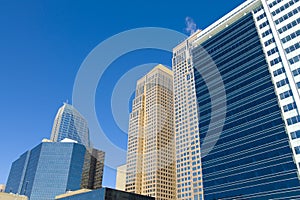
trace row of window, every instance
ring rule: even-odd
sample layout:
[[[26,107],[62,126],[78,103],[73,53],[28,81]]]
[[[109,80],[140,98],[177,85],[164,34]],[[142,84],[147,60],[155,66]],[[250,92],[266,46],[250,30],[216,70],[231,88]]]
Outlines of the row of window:
[[[299,18],[295,20],[279,29],[278,30],[278,31],[280,34],[290,29],[298,24],[300,24],[300,18]]]
[[[286,112],[296,109],[297,107],[294,101],[293,103],[291,103],[287,105],[283,106],[284,113],[285,112]]]
[[[258,21],[264,18],[265,16],[266,18],[266,14],[264,13],[262,14],[261,15],[257,17],[257,21]]]
[[[277,52],[278,52],[278,48],[276,47],[272,49],[267,52],[268,56],[269,56]]]
[[[275,42],[275,40],[276,39],[272,38],[270,39],[264,43],[265,47],[266,47]]]
[[[298,55],[290,59],[289,60],[290,64],[293,64],[299,62],[300,58],[300,55]]]
[[[292,11],[291,11],[283,16],[276,20],[275,21],[276,25],[277,25],[282,22],[298,13],[300,10],[300,5],[299,7],[295,9]]]
[[[274,77],[275,77],[285,72],[285,70],[282,66],[282,68],[280,68],[274,71],[273,73]]]
[[[288,125],[292,125],[300,122],[300,116],[298,115],[299,116],[295,116],[287,119],[287,121]]]
[[[253,11],[254,13],[255,14],[261,10],[262,10],[263,7],[261,6],[257,8]]]
[[[286,91],[282,93],[279,95],[281,100],[282,100],[291,96],[292,96],[292,91],[290,90],[288,91]]]
[[[277,64],[282,61],[280,57],[274,59],[270,62],[271,66],[273,66]]]
[[[274,16],[286,9],[293,5],[294,4],[300,0],[291,0],[291,1],[285,4],[279,8],[272,12],[273,17]]]
[[[262,36],[263,38],[272,33],[271,29],[268,30],[263,33],[262,32]]]
[[[290,46],[291,47],[289,47],[284,50],[288,53],[292,52],[300,48],[300,42],[299,42],[295,44]]]
[[[261,29],[267,26],[268,24],[269,26],[269,22],[267,21],[263,22],[263,23],[259,25],[260,30]]]
[[[294,33],[292,33],[289,35],[283,38],[282,37],[282,42],[285,43],[297,37],[298,36],[300,36],[300,30],[295,31]]]
[[[278,88],[279,88],[289,83],[288,79],[286,78],[282,80],[281,80],[276,83],[277,87]]]
[[[284,0],[277,0],[273,1],[273,2],[269,4],[270,9],[271,8],[279,3],[283,1]]]
[[[300,68],[298,68],[292,71],[292,72],[294,76],[296,76],[300,74]]]
[[[292,139],[295,139],[300,138],[300,130],[295,131],[290,133]]]

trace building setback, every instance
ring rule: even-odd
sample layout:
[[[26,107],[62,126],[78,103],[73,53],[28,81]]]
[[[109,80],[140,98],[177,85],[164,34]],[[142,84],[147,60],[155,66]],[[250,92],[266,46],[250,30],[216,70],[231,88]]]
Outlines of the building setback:
[[[192,174],[198,161],[202,167],[202,173],[199,177],[203,184],[197,189],[203,191],[205,199],[295,199],[300,198],[299,167],[300,159],[300,97],[299,93],[300,83],[299,55],[300,21],[300,2],[296,0],[249,0],[244,3],[204,30],[193,35],[194,39],[189,48],[173,51],[173,69],[190,61],[193,69],[182,67],[182,73],[177,73],[174,69],[174,91],[175,97],[181,92],[176,90],[176,85],[180,79],[194,88],[196,98],[197,108],[198,117],[188,123],[198,125],[198,136],[192,137],[193,129],[187,132],[188,137],[176,137],[176,155],[188,156],[189,149],[196,149],[195,155],[190,155],[195,161],[189,163],[177,156],[177,199],[200,199],[192,190],[196,179],[186,180],[183,174],[188,173]],[[184,134],[180,124],[184,118],[179,116],[179,108],[181,112],[189,112],[188,108],[175,106],[175,133]],[[189,147],[182,151],[180,147],[183,143],[191,138]],[[200,137],[201,151],[197,154],[197,137]],[[185,58],[186,52],[190,52],[191,60]],[[194,83],[189,81],[192,76]],[[182,94],[181,98],[188,98]],[[201,155],[201,159],[196,158]]]
[[[127,170],[126,177],[126,191],[153,197],[159,200],[175,199],[175,168],[174,149],[173,104],[173,75],[172,71],[162,65],[158,65],[145,76],[137,82],[136,95],[133,101],[132,110],[130,117],[128,136]]]
[[[70,190],[77,190],[81,188],[96,189],[102,187],[102,182],[104,159],[104,153],[95,149],[98,154],[92,153],[86,149],[84,145],[78,144],[74,142],[63,142],[44,142],[21,155],[20,158],[13,162],[7,182],[6,192],[24,195],[29,197],[30,200],[54,199],[55,196]],[[95,159],[103,159],[99,160],[95,161]]]

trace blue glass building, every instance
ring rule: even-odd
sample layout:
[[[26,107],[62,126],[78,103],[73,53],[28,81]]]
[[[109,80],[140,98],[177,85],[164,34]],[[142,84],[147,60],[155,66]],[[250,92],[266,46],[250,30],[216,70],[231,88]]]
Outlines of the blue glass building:
[[[203,42],[197,47],[192,50],[196,93],[198,106],[200,141],[202,146],[210,128],[215,130],[224,124],[219,113],[226,105],[226,113],[224,125],[221,129],[220,137],[216,131],[204,142],[212,144],[216,142],[213,148],[202,159],[202,176],[204,195],[204,200],[217,199],[300,199],[300,185],[292,150],[289,144],[289,138],[286,132],[286,127],[274,87],[273,80],[253,16],[251,12],[241,16],[236,21]],[[218,74],[214,72],[213,66],[216,66],[223,80],[218,79]],[[224,85],[225,95],[220,95],[220,85]],[[213,108],[217,114],[212,118]],[[210,127],[210,123],[214,124]]]
[[[86,147],[90,147],[90,142],[88,124],[84,117],[71,105],[64,103],[64,105],[60,108],[59,109],[55,118],[52,130],[51,136],[51,140],[55,142],[59,142],[64,139],[67,138],[74,140],[81,144],[85,145]]]
[[[92,154],[83,145],[75,143],[55,142],[43,142],[31,150],[26,152],[17,159],[12,165],[7,183],[6,192],[10,192],[28,196],[30,200],[43,200],[54,199],[55,196],[70,190],[77,190],[83,187],[83,183],[92,182],[87,188],[95,189],[92,186],[97,185],[101,186],[96,180],[101,180],[102,183],[104,155],[102,161],[91,163]],[[95,166],[99,163],[103,166],[100,168]]]

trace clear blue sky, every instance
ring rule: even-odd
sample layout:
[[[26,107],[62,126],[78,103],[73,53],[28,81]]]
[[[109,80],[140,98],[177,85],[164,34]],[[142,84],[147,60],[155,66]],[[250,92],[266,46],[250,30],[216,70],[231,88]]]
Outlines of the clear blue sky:
[[[47,0],[43,1],[37,0],[20,1],[12,0],[0,0],[0,89],[1,93],[0,104],[0,183],[6,183],[11,164],[15,160],[24,152],[40,143],[43,138],[49,138],[54,117],[58,109],[66,99],[72,100],[72,89],[76,74],[83,60],[92,49],[102,41],[115,34],[130,29],[142,27],[163,27],[185,33],[185,18],[188,16],[192,17],[200,29],[203,29],[243,2],[243,0],[201,0],[179,1],[168,0],[162,1],[155,0],[147,1],[114,1],[92,0],[88,1],[66,0]],[[171,66],[171,53],[156,51],[134,52],[115,62],[115,66],[126,64],[127,68],[117,72],[112,71],[109,73],[120,75],[131,67],[148,62],[156,62]],[[111,114],[106,104],[111,103],[107,100],[103,99],[101,95],[110,94],[115,80],[107,78],[105,83],[107,87],[103,94],[96,94],[97,103],[96,108],[108,116],[104,121],[105,129],[111,131],[110,139],[121,147],[126,148],[126,135],[121,133],[112,120]],[[105,169],[104,186],[114,186],[115,179],[113,170]]]

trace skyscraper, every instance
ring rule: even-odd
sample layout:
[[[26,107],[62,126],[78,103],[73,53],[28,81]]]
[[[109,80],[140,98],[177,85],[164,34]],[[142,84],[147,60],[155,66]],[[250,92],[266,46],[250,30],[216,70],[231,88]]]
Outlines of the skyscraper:
[[[300,85],[299,66],[300,56],[299,52],[300,4],[299,0],[248,0],[207,28],[196,34],[191,46],[182,52],[174,51],[173,62],[173,68],[181,65],[177,60],[187,52],[191,52],[193,71],[188,74],[174,74],[174,82],[175,95],[180,92],[176,90],[176,84],[181,78],[187,80],[191,76],[195,77],[191,87],[195,85],[198,118],[189,122],[198,124],[201,147],[201,159],[194,158],[202,164],[202,176],[204,199],[296,199],[300,197],[299,169],[300,156],[300,135],[299,116],[300,100],[299,91]],[[186,186],[180,182],[182,176],[179,172],[184,169],[181,159],[177,159],[177,177],[177,192],[185,191]],[[178,199],[200,199],[191,192],[178,194]],[[179,146],[189,137],[183,137],[176,146],[176,151],[180,150]],[[197,148],[197,142],[190,141],[189,148]],[[180,121],[175,121],[175,126],[180,125]],[[190,180],[190,185],[195,184],[194,180]],[[195,166],[191,162],[190,169]],[[188,112],[187,108],[181,112]],[[183,150],[182,154],[189,152]],[[188,70],[184,66],[182,70]]]
[[[175,139],[176,153],[177,195],[178,199],[203,199],[202,182],[201,162],[200,155],[200,143],[198,121],[197,102],[195,90],[194,69],[193,69],[191,53],[192,45],[193,41],[197,38],[197,34],[201,31],[197,31],[185,41],[183,42],[173,49],[173,61],[172,61],[174,76],[174,105]]]
[[[175,170],[174,166],[175,162],[174,157],[173,107],[173,75],[172,71],[162,65],[158,65],[145,76],[137,82],[136,93],[132,105],[132,111],[130,114],[128,137],[127,169],[126,178],[126,191],[153,197],[159,200],[175,199]]]
[[[52,130],[51,136],[51,140],[55,142],[58,142],[66,138],[68,138],[76,141],[80,144],[82,144],[86,146],[87,147],[91,147],[90,142],[88,124],[86,120],[84,118],[73,106],[66,103],[64,103],[64,105],[60,108],[59,109],[55,118]]]
[[[53,199],[58,195],[66,192],[67,191],[77,190],[81,188],[94,189],[101,188],[102,182],[104,160],[104,152],[97,151],[101,156],[97,155],[97,158],[101,157],[103,160],[99,160],[95,162],[96,157],[87,150],[85,146],[70,140],[63,140],[60,142],[44,142],[21,155],[20,158],[13,162],[7,182],[7,186],[5,191],[28,196],[30,200]]]

